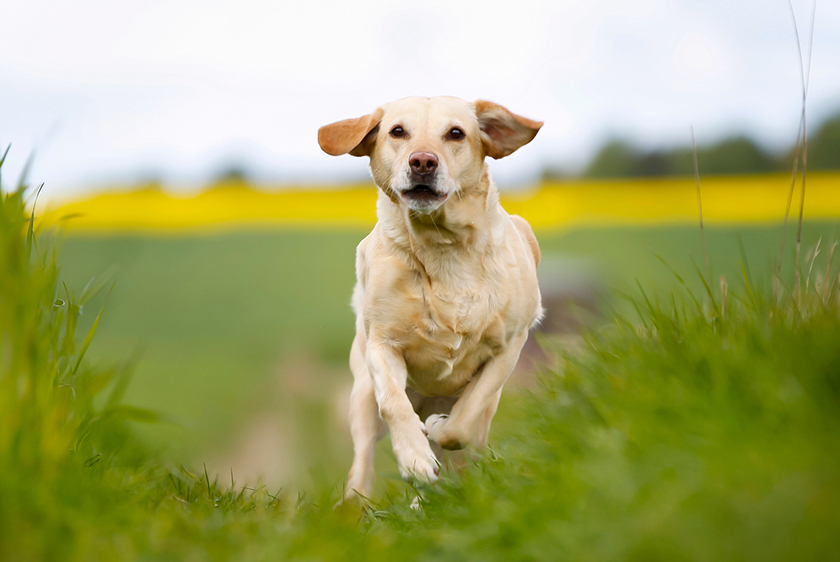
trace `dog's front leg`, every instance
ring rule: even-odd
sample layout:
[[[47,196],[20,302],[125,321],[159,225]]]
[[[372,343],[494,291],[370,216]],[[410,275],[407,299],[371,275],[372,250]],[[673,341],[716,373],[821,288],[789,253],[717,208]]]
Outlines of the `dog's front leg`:
[[[458,400],[454,405],[449,416],[433,415],[428,417],[425,424],[430,439],[438,443],[442,448],[450,450],[462,449],[469,444],[485,447],[490,423],[500,396],[502,387],[510,375],[517,362],[528,335],[526,331],[514,338],[503,352],[488,361],[479,375],[475,377],[467,384]]]
[[[366,356],[369,370],[374,384],[374,391],[380,415],[387,424],[390,432],[393,448],[402,477],[408,479],[412,477],[422,482],[430,483],[435,481],[439,473],[439,464],[433,453],[429,442],[425,434],[425,426],[414,410],[406,393],[407,371],[404,359],[397,349],[372,337],[368,343]]]

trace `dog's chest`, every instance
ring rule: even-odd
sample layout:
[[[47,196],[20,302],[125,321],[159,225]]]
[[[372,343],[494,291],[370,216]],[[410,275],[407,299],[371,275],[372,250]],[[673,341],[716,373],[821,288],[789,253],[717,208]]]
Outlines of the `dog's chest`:
[[[407,366],[409,384],[421,393],[429,395],[456,395],[483,364],[502,350],[507,332],[500,311],[504,307],[498,286],[478,279],[473,279],[466,283],[448,286],[434,285],[423,287],[411,320],[412,329],[408,331],[403,353]]]

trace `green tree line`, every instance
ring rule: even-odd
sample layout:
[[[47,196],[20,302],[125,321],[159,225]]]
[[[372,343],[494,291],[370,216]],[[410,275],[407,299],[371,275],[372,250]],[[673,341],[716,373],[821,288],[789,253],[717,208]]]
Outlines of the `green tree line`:
[[[582,175],[587,178],[639,177],[662,176],[685,176],[694,174],[693,152],[691,146],[664,150],[642,150],[627,140],[615,139],[606,143],[597,153],[585,169]],[[747,135],[738,135],[710,145],[696,147],[699,171],[704,175],[719,175],[765,173],[792,169],[795,152],[795,146],[780,154],[768,151]],[[808,170],[840,170],[840,112],[822,124],[808,139]],[[563,175],[550,171],[546,176],[555,177]]]

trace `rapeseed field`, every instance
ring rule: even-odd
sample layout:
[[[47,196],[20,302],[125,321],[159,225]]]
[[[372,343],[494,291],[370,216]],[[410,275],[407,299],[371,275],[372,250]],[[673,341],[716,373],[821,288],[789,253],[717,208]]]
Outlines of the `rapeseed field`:
[[[294,187],[250,184],[239,180],[227,180],[199,193],[177,195],[154,185],[132,190],[122,187],[96,195],[53,205],[40,219],[48,224],[62,223],[71,232],[102,232],[156,230],[204,230],[221,227],[229,228],[306,227],[326,228],[371,227],[375,222],[376,191],[372,185]],[[502,203],[508,212],[521,215],[536,229],[546,230],[590,226],[641,226],[697,223],[698,209],[695,181],[689,178],[544,182],[530,189],[502,192]],[[708,224],[751,224],[776,222],[784,215],[790,184],[789,174],[771,174],[752,176],[726,176],[703,178],[701,184],[704,218]],[[812,221],[840,217],[840,173],[809,173],[807,183],[808,200],[807,215]]]

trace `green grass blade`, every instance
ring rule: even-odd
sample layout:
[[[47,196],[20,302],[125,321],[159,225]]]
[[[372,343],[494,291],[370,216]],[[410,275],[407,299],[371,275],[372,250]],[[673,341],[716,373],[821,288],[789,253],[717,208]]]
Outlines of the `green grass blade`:
[[[85,286],[76,301],[81,307],[101,291],[103,287],[113,280],[115,276],[117,268],[115,267],[111,267],[102,274],[92,277]]]
[[[108,418],[112,419],[127,420],[145,423],[158,423],[165,418],[153,410],[127,405],[119,405],[109,409],[107,412],[103,412],[103,419]]]
[[[667,262],[664,258],[657,254],[653,254],[660,262],[664,264],[675,277],[680,284],[685,289],[689,296],[695,304],[698,310],[701,311],[702,307],[700,303],[694,294],[694,293],[684,280]]]
[[[634,308],[640,320],[645,328],[648,329],[649,327],[644,315],[638,305],[637,299],[621,291],[616,290],[616,295],[620,298],[630,303]]]
[[[636,278],[636,283],[639,289],[648,308],[650,315],[652,318],[656,315],[657,311],[648,297],[640,281]]]
[[[107,303],[108,298],[113,290],[115,284],[114,284],[106,297],[105,301],[91,328],[86,336],[72,371],[75,375],[87,350],[91,343],[96,331]]]
[[[121,369],[114,375],[114,385],[111,390],[105,403],[107,408],[114,407],[118,405],[122,400],[131,380],[136,366],[139,362],[143,350],[137,350],[123,365]]]
[[[757,307],[756,298],[750,279],[750,276],[748,267],[742,258],[739,263],[746,290],[749,298],[748,302],[751,306],[754,310]]]
[[[9,144],[3,154],[0,158],[0,171],[2,171],[2,167],[10,150],[11,146],[11,144]],[[0,188],[2,188],[2,181],[0,181]]]
[[[37,190],[31,213],[27,231],[26,244],[26,250],[28,255],[31,255],[31,251],[34,246],[37,252],[37,248],[34,233],[35,214],[38,198],[44,186],[43,182]]]
[[[696,262],[692,256],[691,261],[694,267],[698,277],[700,278],[705,289],[707,294],[709,297],[714,308],[717,310],[717,304],[713,294],[713,292],[706,279],[704,275]]]

